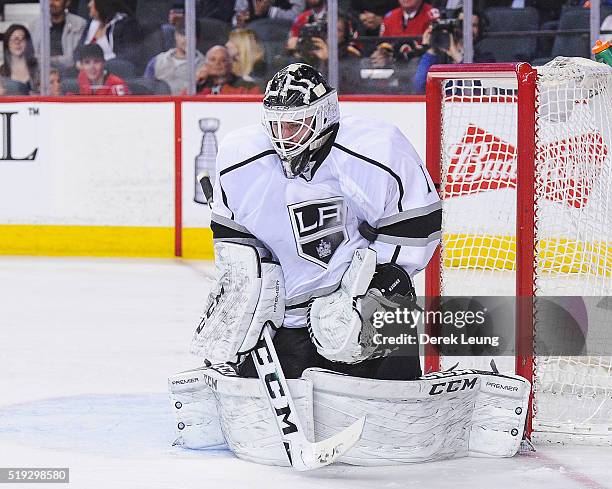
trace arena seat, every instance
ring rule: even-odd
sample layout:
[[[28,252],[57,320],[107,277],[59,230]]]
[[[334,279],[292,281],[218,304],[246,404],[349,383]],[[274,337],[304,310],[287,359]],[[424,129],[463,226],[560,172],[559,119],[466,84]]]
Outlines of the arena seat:
[[[529,61],[535,56],[537,44],[537,37],[523,37],[519,36],[513,37],[487,37],[487,33],[507,31],[535,31],[539,29],[539,15],[537,10],[532,7],[517,9],[506,7],[492,7],[485,10],[485,16],[489,22],[488,28],[479,44],[480,51],[486,53],[492,53],[496,62]]]

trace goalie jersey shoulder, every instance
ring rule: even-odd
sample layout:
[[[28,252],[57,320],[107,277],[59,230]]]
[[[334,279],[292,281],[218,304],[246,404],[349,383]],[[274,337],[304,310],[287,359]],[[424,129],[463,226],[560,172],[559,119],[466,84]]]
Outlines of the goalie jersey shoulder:
[[[267,136],[259,123],[235,130],[227,134],[220,143],[216,161],[216,170],[218,173],[230,171],[233,166],[242,164],[246,161],[252,161],[268,155],[275,154]]]
[[[380,219],[407,209],[426,206],[438,200],[433,183],[424,168],[422,161],[412,144],[396,126],[380,121],[375,121],[354,117],[343,118],[334,147],[333,170],[347,195],[354,195],[359,208],[371,210],[363,215],[372,224],[376,224]]]
[[[361,157],[373,160],[387,166],[392,165],[393,160],[403,157],[415,158],[420,164],[420,159],[409,140],[403,134],[396,125],[382,121],[350,116],[342,119],[336,141],[335,146],[345,148]]]

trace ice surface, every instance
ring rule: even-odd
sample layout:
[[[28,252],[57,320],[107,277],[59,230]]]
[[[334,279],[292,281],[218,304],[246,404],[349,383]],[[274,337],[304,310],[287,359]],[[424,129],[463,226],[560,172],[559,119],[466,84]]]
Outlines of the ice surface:
[[[71,258],[0,258],[0,467],[30,466],[70,467],[70,488],[182,489],[301,488],[420,488],[465,488],[612,489],[612,448],[543,446],[534,453],[509,459],[463,459],[398,467],[367,468],[337,465],[304,474],[285,468],[261,466],[236,459],[228,450],[190,451],[172,447],[173,423],[166,394],[167,374],[195,366],[198,361],[188,355],[187,348],[212,271],[211,263],[164,260],[126,260]],[[4,484],[2,488],[30,486]]]

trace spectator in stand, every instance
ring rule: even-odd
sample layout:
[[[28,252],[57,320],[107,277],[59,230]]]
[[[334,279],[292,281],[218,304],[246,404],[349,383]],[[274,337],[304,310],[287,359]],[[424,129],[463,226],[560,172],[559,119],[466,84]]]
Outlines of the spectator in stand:
[[[59,70],[55,68],[51,68],[49,76],[49,96],[62,96],[61,81],[61,75]]]
[[[350,14],[359,36],[379,36],[385,15],[392,10],[397,7],[397,0],[351,0],[350,7]]]
[[[235,27],[240,28],[244,28],[248,22],[258,19],[265,18],[273,18],[287,20],[295,20],[304,9],[304,0],[236,0],[235,7],[235,14],[232,22]]]
[[[290,51],[294,51],[296,48],[301,29],[307,24],[311,24],[317,22],[321,22],[325,21],[327,13],[326,2],[325,0],[306,0],[306,5],[307,9],[296,18],[291,27],[286,47]]]
[[[435,64],[463,63],[463,33],[461,29],[454,30],[449,33],[441,31],[437,34],[432,35],[433,27],[429,27],[423,36],[423,45],[428,48],[421,58],[413,79],[413,91],[416,93],[425,93],[427,74],[431,66]],[[483,53],[478,48],[478,42],[481,38],[483,30],[484,18],[482,14],[475,12],[472,17],[472,32],[474,43],[474,62],[481,63],[490,62],[494,62],[494,56],[490,53]],[[459,10],[456,18],[463,20],[463,13]],[[443,42],[446,37],[448,38],[448,42]]]
[[[127,95],[130,93],[128,86],[125,81],[116,75],[109,73],[105,70],[105,60],[104,53],[101,47],[97,43],[92,43],[81,46],[77,51],[78,62],[77,65],[80,70],[78,77],[79,91],[79,95],[114,95],[118,96]]]
[[[237,76],[232,73],[232,60],[226,47],[218,45],[210,48],[206,54],[205,62],[198,70],[196,74],[198,94],[257,94],[261,92],[258,86],[254,83],[245,80]]]
[[[422,0],[399,0],[399,7],[390,11],[383,20],[383,25],[381,31],[381,36],[402,37],[421,37],[433,21],[437,20],[439,16],[438,10],[433,8]]]
[[[252,75],[255,73],[262,72],[264,61],[264,47],[253,30],[245,29],[235,29],[230,32],[226,46],[232,60],[232,73],[237,76],[242,78],[247,81],[256,82]]]
[[[184,93],[188,87],[188,67],[186,57],[186,41],[184,20],[181,19],[175,22],[174,37],[176,47],[155,56],[149,61],[145,70],[144,76],[148,78],[154,78],[166,82],[174,95]],[[204,55],[196,50],[195,57],[196,71],[204,62]]]
[[[4,62],[0,67],[0,76],[8,78],[21,83],[26,87],[28,93],[33,94],[39,91],[40,80],[39,65],[35,55],[31,36],[27,28],[19,24],[13,24],[8,27],[4,34],[3,52],[4,54]]]
[[[361,45],[355,41],[356,35],[351,22],[347,16],[339,13],[337,27],[339,68],[339,93],[358,93],[359,73],[359,61],[361,57]],[[286,62],[301,62],[309,64],[322,73],[326,73],[328,68],[329,51],[326,36],[327,28],[326,21],[322,21],[322,37],[304,37],[304,31],[300,32],[295,50],[291,53],[294,59],[290,59]]]
[[[399,0],[399,7],[391,11],[385,16],[381,30],[381,36],[390,37],[411,37],[420,39],[404,40],[393,44],[394,55],[397,60],[407,61],[411,59],[422,52],[422,48],[421,37],[432,23],[438,20],[439,16],[439,10],[421,0]],[[381,54],[387,55],[387,50],[376,49],[374,55]]]
[[[131,11],[126,7],[122,0],[90,0],[88,4],[90,21],[81,38],[80,45],[86,45],[94,43],[100,46],[104,54],[104,59],[108,61],[115,58],[119,58],[137,64],[141,39],[139,25],[132,15]]]
[[[380,69],[385,68],[392,68],[395,64],[394,47],[390,43],[384,42],[379,44],[370,56],[368,61],[365,64],[372,68],[376,68]]]
[[[361,89],[361,93],[386,94],[405,94],[409,93],[412,80],[412,72],[403,56],[398,56],[398,51],[390,42],[382,42],[376,48],[373,53],[362,61],[362,69],[360,74],[362,79]]]
[[[68,9],[72,0],[50,0],[49,5],[51,21],[50,34],[50,57],[51,66],[61,69],[66,69],[74,67],[74,52],[78,45],[87,23],[85,19],[77,15],[70,13]],[[40,45],[42,34],[39,19],[33,23],[32,34],[35,50],[38,55],[40,51]]]

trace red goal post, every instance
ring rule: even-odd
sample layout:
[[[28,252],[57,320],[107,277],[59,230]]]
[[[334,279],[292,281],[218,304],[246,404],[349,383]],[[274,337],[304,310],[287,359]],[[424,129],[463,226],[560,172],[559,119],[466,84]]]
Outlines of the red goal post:
[[[427,168],[438,189],[441,184],[441,170],[442,138],[436,136],[442,134],[442,118],[443,82],[449,79],[461,79],[488,78],[517,80],[518,84],[516,99],[518,116],[517,141],[517,191],[516,224],[517,245],[516,268],[516,297],[532,297],[534,293],[533,285],[534,237],[534,181],[536,77],[536,70],[526,63],[485,63],[481,64],[435,65],[431,67],[428,74],[426,97],[427,102],[426,117],[427,140],[426,155]],[[426,295],[430,297],[440,296],[440,250],[437,250],[426,271]],[[523,307],[517,316],[517,338],[529,344],[533,342],[533,317],[531,312]],[[517,356],[515,362],[515,372],[531,381],[533,372],[533,358],[529,356]],[[440,371],[440,360],[435,350],[430,347],[426,350],[425,370]],[[517,348],[516,352],[525,350]],[[527,304],[523,301],[517,304]]]

